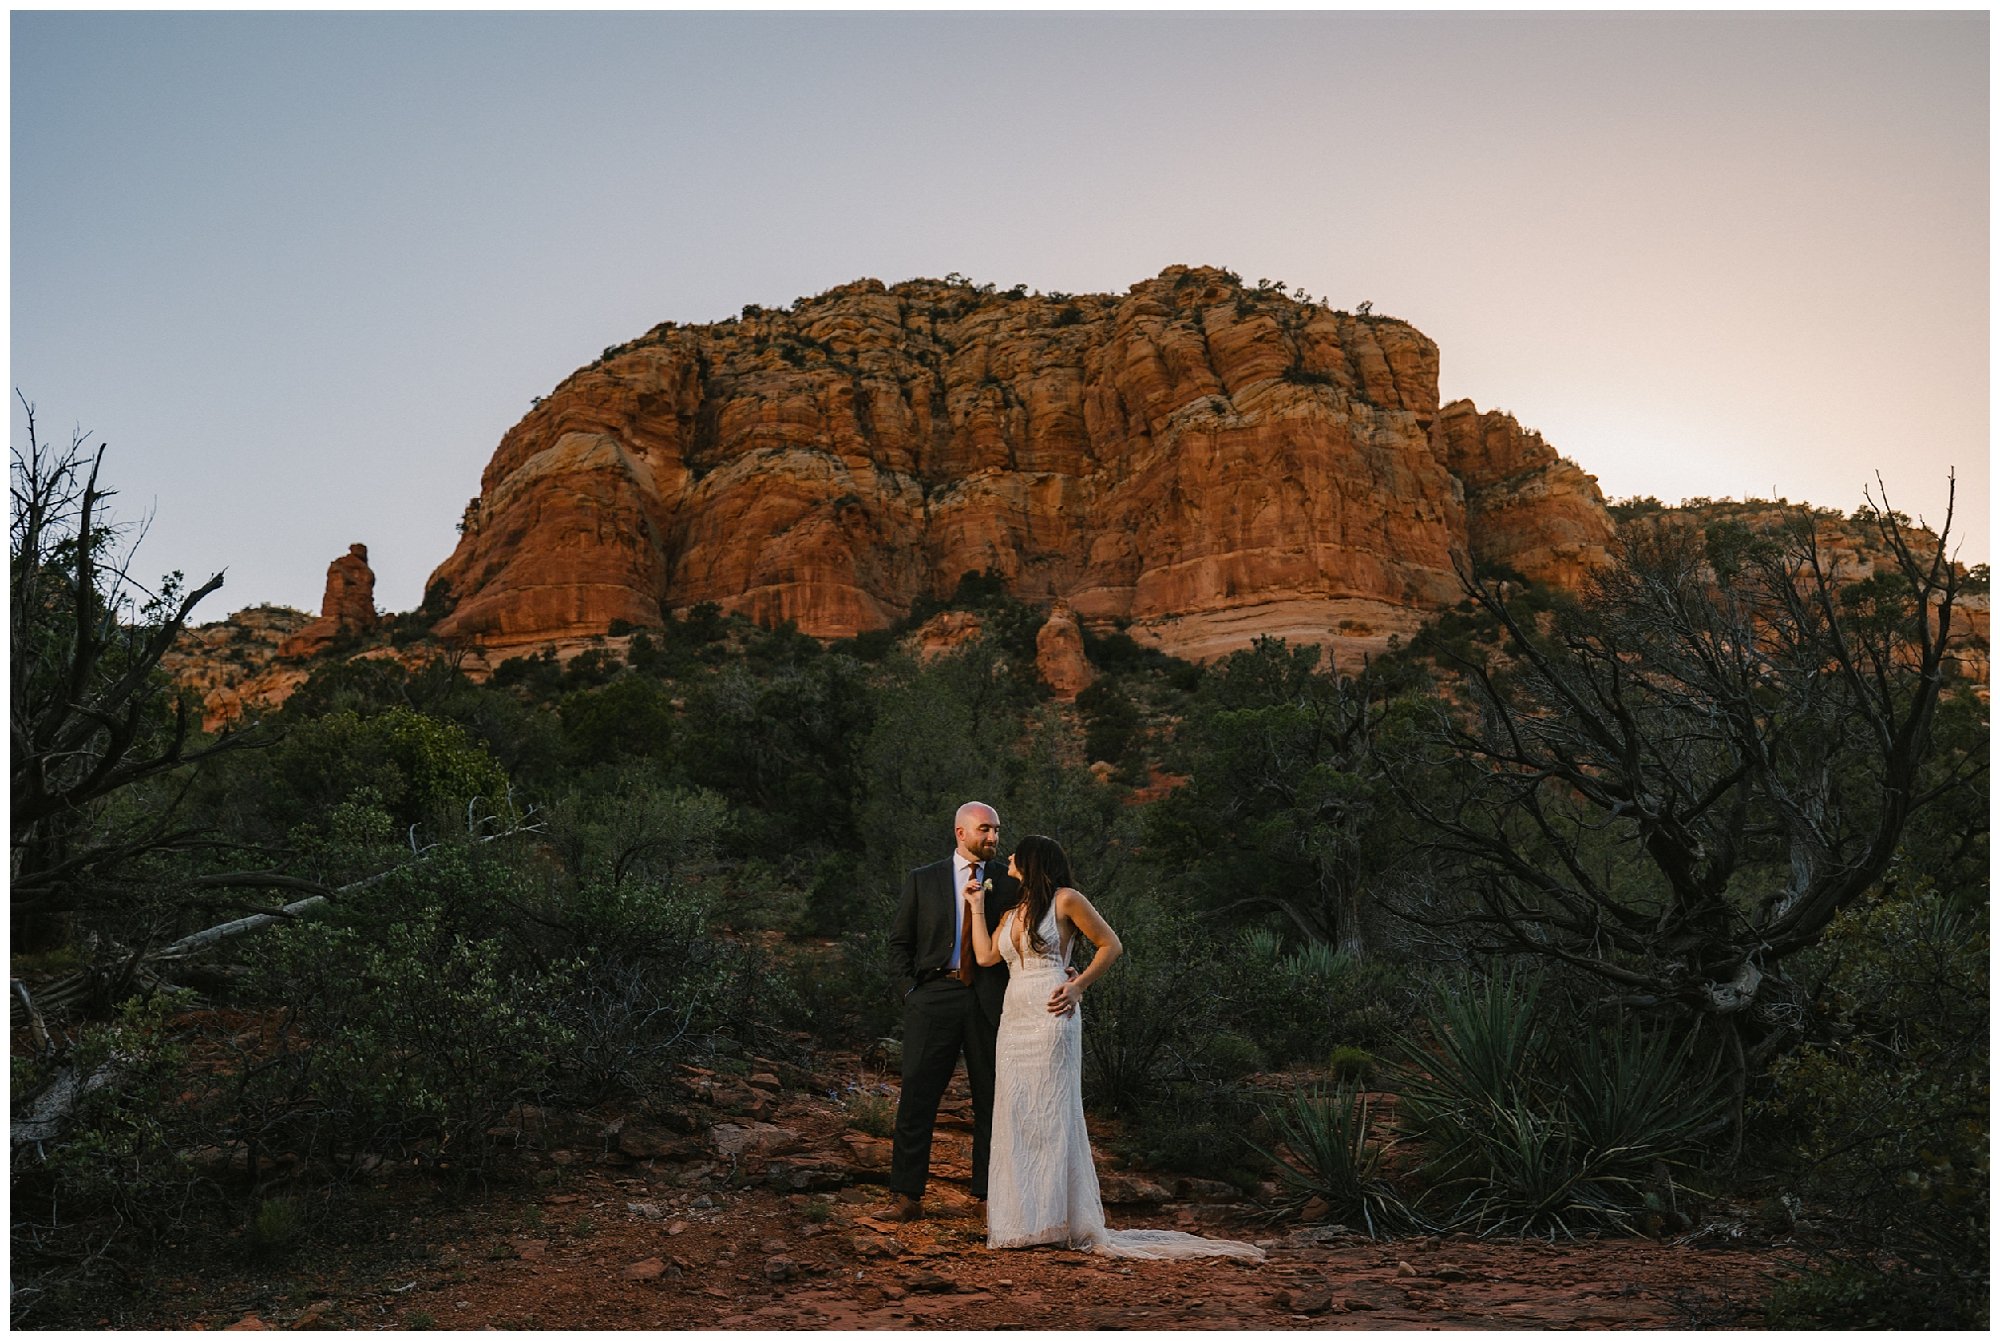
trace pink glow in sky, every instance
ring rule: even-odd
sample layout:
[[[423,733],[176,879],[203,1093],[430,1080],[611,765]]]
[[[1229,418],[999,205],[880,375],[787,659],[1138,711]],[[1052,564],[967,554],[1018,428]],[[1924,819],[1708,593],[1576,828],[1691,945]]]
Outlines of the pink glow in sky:
[[[702,322],[851,281],[960,273],[1004,287],[1115,293],[1173,263],[1218,265],[1410,321],[1442,345],[1442,393],[1511,412],[1597,476],[1608,497],[1772,497],[1852,509],[1880,471],[1898,508],[1937,520],[1955,467],[1963,559],[1988,559],[1989,175],[1987,14],[1828,14],[106,14],[14,13],[12,33],[12,374],[49,431],[96,430],[127,516],[155,510],[140,569],[229,574],[201,619],[263,601],[316,607],[328,561],[367,543],[385,610],[413,607],[501,433],[569,371],[660,321]]]

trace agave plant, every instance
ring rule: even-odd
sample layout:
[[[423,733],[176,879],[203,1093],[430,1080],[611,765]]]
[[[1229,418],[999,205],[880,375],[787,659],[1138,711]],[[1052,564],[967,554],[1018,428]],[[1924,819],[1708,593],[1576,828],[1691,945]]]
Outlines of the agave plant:
[[[1272,1163],[1279,1177],[1303,1196],[1319,1196],[1343,1220],[1359,1219],[1371,1237],[1409,1227],[1416,1222],[1381,1171],[1388,1144],[1373,1138],[1370,1129],[1371,1106],[1368,1094],[1354,1083],[1341,1083],[1329,1089],[1315,1086],[1294,1091],[1289,1099],[1266,1110],[1284,1154],[1249,1144]]]

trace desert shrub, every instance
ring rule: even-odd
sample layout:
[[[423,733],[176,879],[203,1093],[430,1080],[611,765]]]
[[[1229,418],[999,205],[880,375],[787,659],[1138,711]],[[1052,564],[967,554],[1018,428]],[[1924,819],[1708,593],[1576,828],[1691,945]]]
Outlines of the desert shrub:
[[[253,1252],[273,1256],[283,1253],[301,1238],[307,1226],[307,1218],[299,1201],[292,1196],[280,1194],[268,1197],[259,1202],[250,1218],[248,1236]]]
[[[741,664],[729,664],[691,693],[677,729],[683,745],[677,762],[691,781],[720,793],[732,803],[731,819],[720,840],[736,855],[817,852],[856,846],[856,808],[863,791],[862,758],[878,706],[859,663],[843,656],[820,656],[801,664],[780,666],[761,676]]]
[[[534,656],[520,656],[504,659],[494,670],[491,681],[495,686],[505,688],[521,687],[539,696],[544,696],[554,693],[562,683],[562,669],[552,648],[547,648]]]
[[[502,940],[481,934],[496,868],[453,850],[395,875],[352,904],[270,933],[257,949],[259,996],[287,1006],[287,1024],[278,1055],[261,1067],[245,1094],[245,1129],[269,1146],[309,1156],[360,1153],[480,1165],[492,1154],[486,1133],[518,1102],[536,1097],[550,1086],[560,1052],[572,1038],[559,1022],[561,1000],[579,966],[573,962],[524,965]]]
[[[558,1067],[562,1090],[574,1097],[593,1101],[612,1094],[643,1097],[657,1091],[679,1061],[710,1056],[721,1033],[753,1031],[783,1008],[755,950],[710,932],[708,901],[680,886],[590,883],[578,888],[560,911],[576,966],[572,988],[554,1008],[571,1041]]]
[[[1616,522],[1624,523],[1637,517],[1661,513],[1666,510],[1666,506],[1655,496],[1635,496],[1608,503],[1607,510]]]
[[[1327,1060],[1328,1071],[1336,1080],[1351,1081],[1364,1085],[1373,1078],[1378,1065],[1378,1058],[1366,1049],[1345,1045],[1332,1048]]]
[[[1207,1034],[1195,1042],[1190,1054],[1197,1069],[1208,1072],[1225,1081],[1239,1080],[1262,1069],[1264,1060],[1263,1052],[1251,1039],[1233,1030],[1222,1029]]]
[[[1372,1130],[1370,1097],[1356,1084],[1344,1081],[1328,1089],[1306,1087],[1267,1107],[1264,1113],[1274,1128],[1276,1149],[1252,1146],[1272,1163],[1280,1179],[1301,1196],[1324,1199],[1334,1219],[1361,1223],[1372,1238],[1410,1226],[1416,1222],[1388,1180],[1383,1167],[1387,1146]]]
[[[85,1084],[80,1098],[47,1140],[22,1146],[10,1158],[12,1322],[16,1327],[62,1325],[87,1307],[95,1317],[104,1290],[115,1290],[165,1234],[204,1210],[203,1180],[190,1159],[200,1119],[182,1100],[186,1048],[171,1019],[183,1000],[173,993],[127,1000],[111,1021],[81,1027],[71,1048],[11,1058],[11,1119],[21,1123],[56,1086]]]
[[[641,630],[634,634],[627,650],[627,664],[636,670],[661,680],[682,681],[700,679],[717,639],[698,640],[688,635],[684,628],[669,619],[667,627],[659,630]]]
[[[767,972],[760,951],[716,931],[719,846],[730,808],[714,792],[667,785],[635,763],[579,775],[547,811],[548,850],[561,866],[543,872],[524,895],[520,924],[528,952],[541,962],[571,961],[579,966],[557,1010],[576,1041],[565,1053],[558,1078],[566,1093],[594,1100],[613,1093],[644,1094],[655,1088],[677,1060],[709,1056],[724,1034],[736,1033],[741,1041],[790,1008],[783,993]]]
[[[346,711],[364,715],[392,706],[407,705],[406,688],[409,674],[400,662],[386,657],[330,661],[313,668],[306,681],[285,700],[281,714],[288,721]]]
[[[1098,632],[1084,624],[1080,629],[1086,657],[1093,666],[1109,675],[1121,675],[1152,669],[1168,670],[1180,663],[1154,647],[1142,645],[1121,629]]]
[[[571,691],[599,687],[613,682],[623,672],[622,658],[608,649],[593,647],[580,652],[564,666],[559,683],[562,689]]]
[[[1240,985],[1231,1008],[1240,1025],[1261,1047],[1273,1068],[1326,1056],[1330,1048],[1369,1049],[1384,1047],[1408,1021],[1415,1007],[1415,995],[1403,966],[1379,957],[1365,958],[1340,951],[1323,942],[1311,942],[1288,952],[1277,934],[1263,928],[1243,932],[1227,953],[1241,962],[1228,980]]]
[[[1071,861],[1079,888],[1095,902],[1126,888],[1135,878],[1152,879],[1135,871],[1136,815],[1117,789],[1101,785],[1089,769],[1083,740],[1072,719],[1054,705],[1044,704],[1027,715],[1025,736],[1011,752],[1008,786],[1001,808],[1005,848],[1029,832],[1044,835],[1062,844]]]
[[[680,617],[664,614],[665,629],[670,646],[676,637],[696,646],[712,644],[720,641],[727,636],[729,617],[724,614],[718,604],[712,601],[704,601],[692,606]]]
[[[1076,704],[1084,719],[1086,730],[1084,753],[1092,761],[1107,761],[1119,765],[1122,771],[1135,776],[1143,774],[1143,756],[1135,749],[1143,735],[1143,724],[1138,706],[1115,678],[1105,677],[1096,681],[1077,696]]]
[[[295,723],[275,747],[234,761],[225,775],[218,769],[220,792],[205,802],[215,814],[233,810],[242,819],[232,822],[253,840],[289,841],[295,831],[320,832],[333,809],[363,791],[371,793],[400,829],[441,824],[462,831],[469,804],[484,816],[502,812],[508,807],[508,779],[497,761],[460,726],[397,705],[367,716],[345,710]]]
[[[829,645],[828,652],[848,655],[859,661],[870,664],[880,663],[896,649],[897,639],[895,633],[886,628],[861,632],[850,638],[838,640]]]
[[[837,943],[823,951],[803,952],[794,956],[786,969],[790,1000],[798,1004],[799,1014],[789,1023],[808,1031],[825,1046],[867,1049],[900,1034],[903,1016],[902,976],[893,964],[887,941],[889,914],[884,910],[878,924],[852,926],[842,932]]]
[[[1115,1146],[1125,1156],[1144,1165],[1230,1181],[1244,1188],[1254,1187],[1258,1177],[1255,1152],[1243,1140],[1262,1115],[1253,1094],[1240,1085],[1213,1080],[1172,1079],[1161,1082],[1126,1114]]]
[[[744,659],[752,668],[767,673],[783,666],[795,666],[812,660],[821,654],[822,648],[818,640],[799,631],[794,622],[788,620],[773,628],[760,628],[746,639],[744,646]]]
[[[1220,1078],[1202,1066],[1201,1042],[1225,1024],[1227,995],[1217,989],[1217,965],[1207,928],[1192,914],[1149,892],[1132,896],[1094,900],[1119,935],[1126,953],[1086,994],[1083,1039],[1086,1101],[1112,1110],[1131,1110],[1163,1097],[1171,1082],[1200,1083]]]
[[[825,855],[814,868],[796,929],[808,936],[837,937],[849,929],[856,910],[857,891],[871,882],[858,854],[848,851],[835,851]],[[873,907],[880,899],[862,900]]]
[[[860,1085],[852,1088],[843,1096],[842,1104],[845,1111],[848,1126],[869,1135],[886,1138],[892,1135],[896,1103],[876,1086]]]
[[[1795,1326],[1932,1326],[1982,1328],[1987,1324],[1989,1167],[1988,936],[1982,917],[1954,912],[1945,898],[1921,884],[1843,911],[1803,968],[1825,1013],[1820,1038],[1777,1063],[1758,1125],[1784,1138],[1777,1152],[1802,1202],[1831,1212],[1845,1228],[1826,1248],[1844,1251],[1772,1303]]]
[[[1147,838],[1193,902],[1241,924],[1249,918],[1306,932],[1308,938],[1359,951],[1386,940],[1375,905],[1383,877],[1417,848],[1416,839],[1384,785],[1374,749],[1407,686],[1393,675],[1372,671],[1355,678],[1322,667],[1323,651],[1266,638],[1208,668],[1181,725],[1173,757],[1190,782],[1147,809]]]
[[[1725,1124],[1722,1088],[1691,1065],[1686,1048],[1674,1036],[1621,1019],[1601,1024],[1566,1015],[1544,996],[1540,980],[1498,974],[1441,992],[1427,1022],[1436,1047],[1424,1051],[1408,1045],[1396,1083],[1411,1130],[1424,1142],[1425,1156],[1416,1178],[1427,1186],[1416,1204],[1428,1218],[1487,1231],[1575,1233],[1588,1228],[1631,1229],[1642,1214],[1672,1215],[1677,1189],[1671,1177]]]
[[[977,798],[994,804],[1007,793],[1011,765],[1009,731],[997,724],[1015,721],[1029,703],[1020,683],[984,640],[921,665],[900,656],[890,663],[877,687],[875,715],[860,750],[858,828],[870,870],[882,872],[878,909],[856,908],[856,914],[886,926],[903,873],[917,865],[940,858],[951,850],[951,818],[960,803]],[[963,748],[944,748],[948,742],[963,742]]]
[[[581,763],[601,763],[626,755],[650,758],[670,757],[677,736],[676,714],[668,693],[657,680],[646,676],[623,676],[602,687],[571,692],[561,700],[560,713],[563,737],[574,761]]]

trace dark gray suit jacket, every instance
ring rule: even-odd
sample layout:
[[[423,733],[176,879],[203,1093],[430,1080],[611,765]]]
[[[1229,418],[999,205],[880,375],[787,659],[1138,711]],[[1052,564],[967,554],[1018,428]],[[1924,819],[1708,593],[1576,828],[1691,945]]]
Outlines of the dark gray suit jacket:
[[[914,987],[920,972],[942,968],[950,962],[956,927],[955,905],[960,897],[953,875],[953,861],[950,857],[908,872],[888,939],[894,965],[902,977],[905,996]],[[985,920],[990,934],[1020,895],[1019,882],[1007,873],[1004,855],[987,862],[986,876],[993,884],[984,901]],[[1003,965],[975,968],[972,988],[989,1020],[997,1027],[1006,990],[1007,970]],[[967,954],[971,953],[971,941],[968,935]]]

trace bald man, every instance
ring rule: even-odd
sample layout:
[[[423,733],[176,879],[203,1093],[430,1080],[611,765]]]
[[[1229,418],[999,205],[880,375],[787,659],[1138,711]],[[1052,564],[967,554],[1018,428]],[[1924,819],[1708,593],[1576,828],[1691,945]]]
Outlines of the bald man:
[[[906,876],[889,939],[892,956],[905,981],[901,1093],[895,1120],[890,1188],[895,1202],[889,1214],[903,1220],[921,1219],[937,1108],[962,1053],[965,1059],[974,1112],[971,1191],[980,1200],[986,1196],[995,1070],[995,1043],[1007,982],[1006,966],[980,967],[976,963],[969,931],[963,924],[964,891],[969,884],[981,890],[989,933],[1018,898],[1020,883],[1008,874],[1006,858],[998,856],[999,816],[990,805],[970,801],[959,808],[954,819],[955,849],[947,859],[914,869]]]

